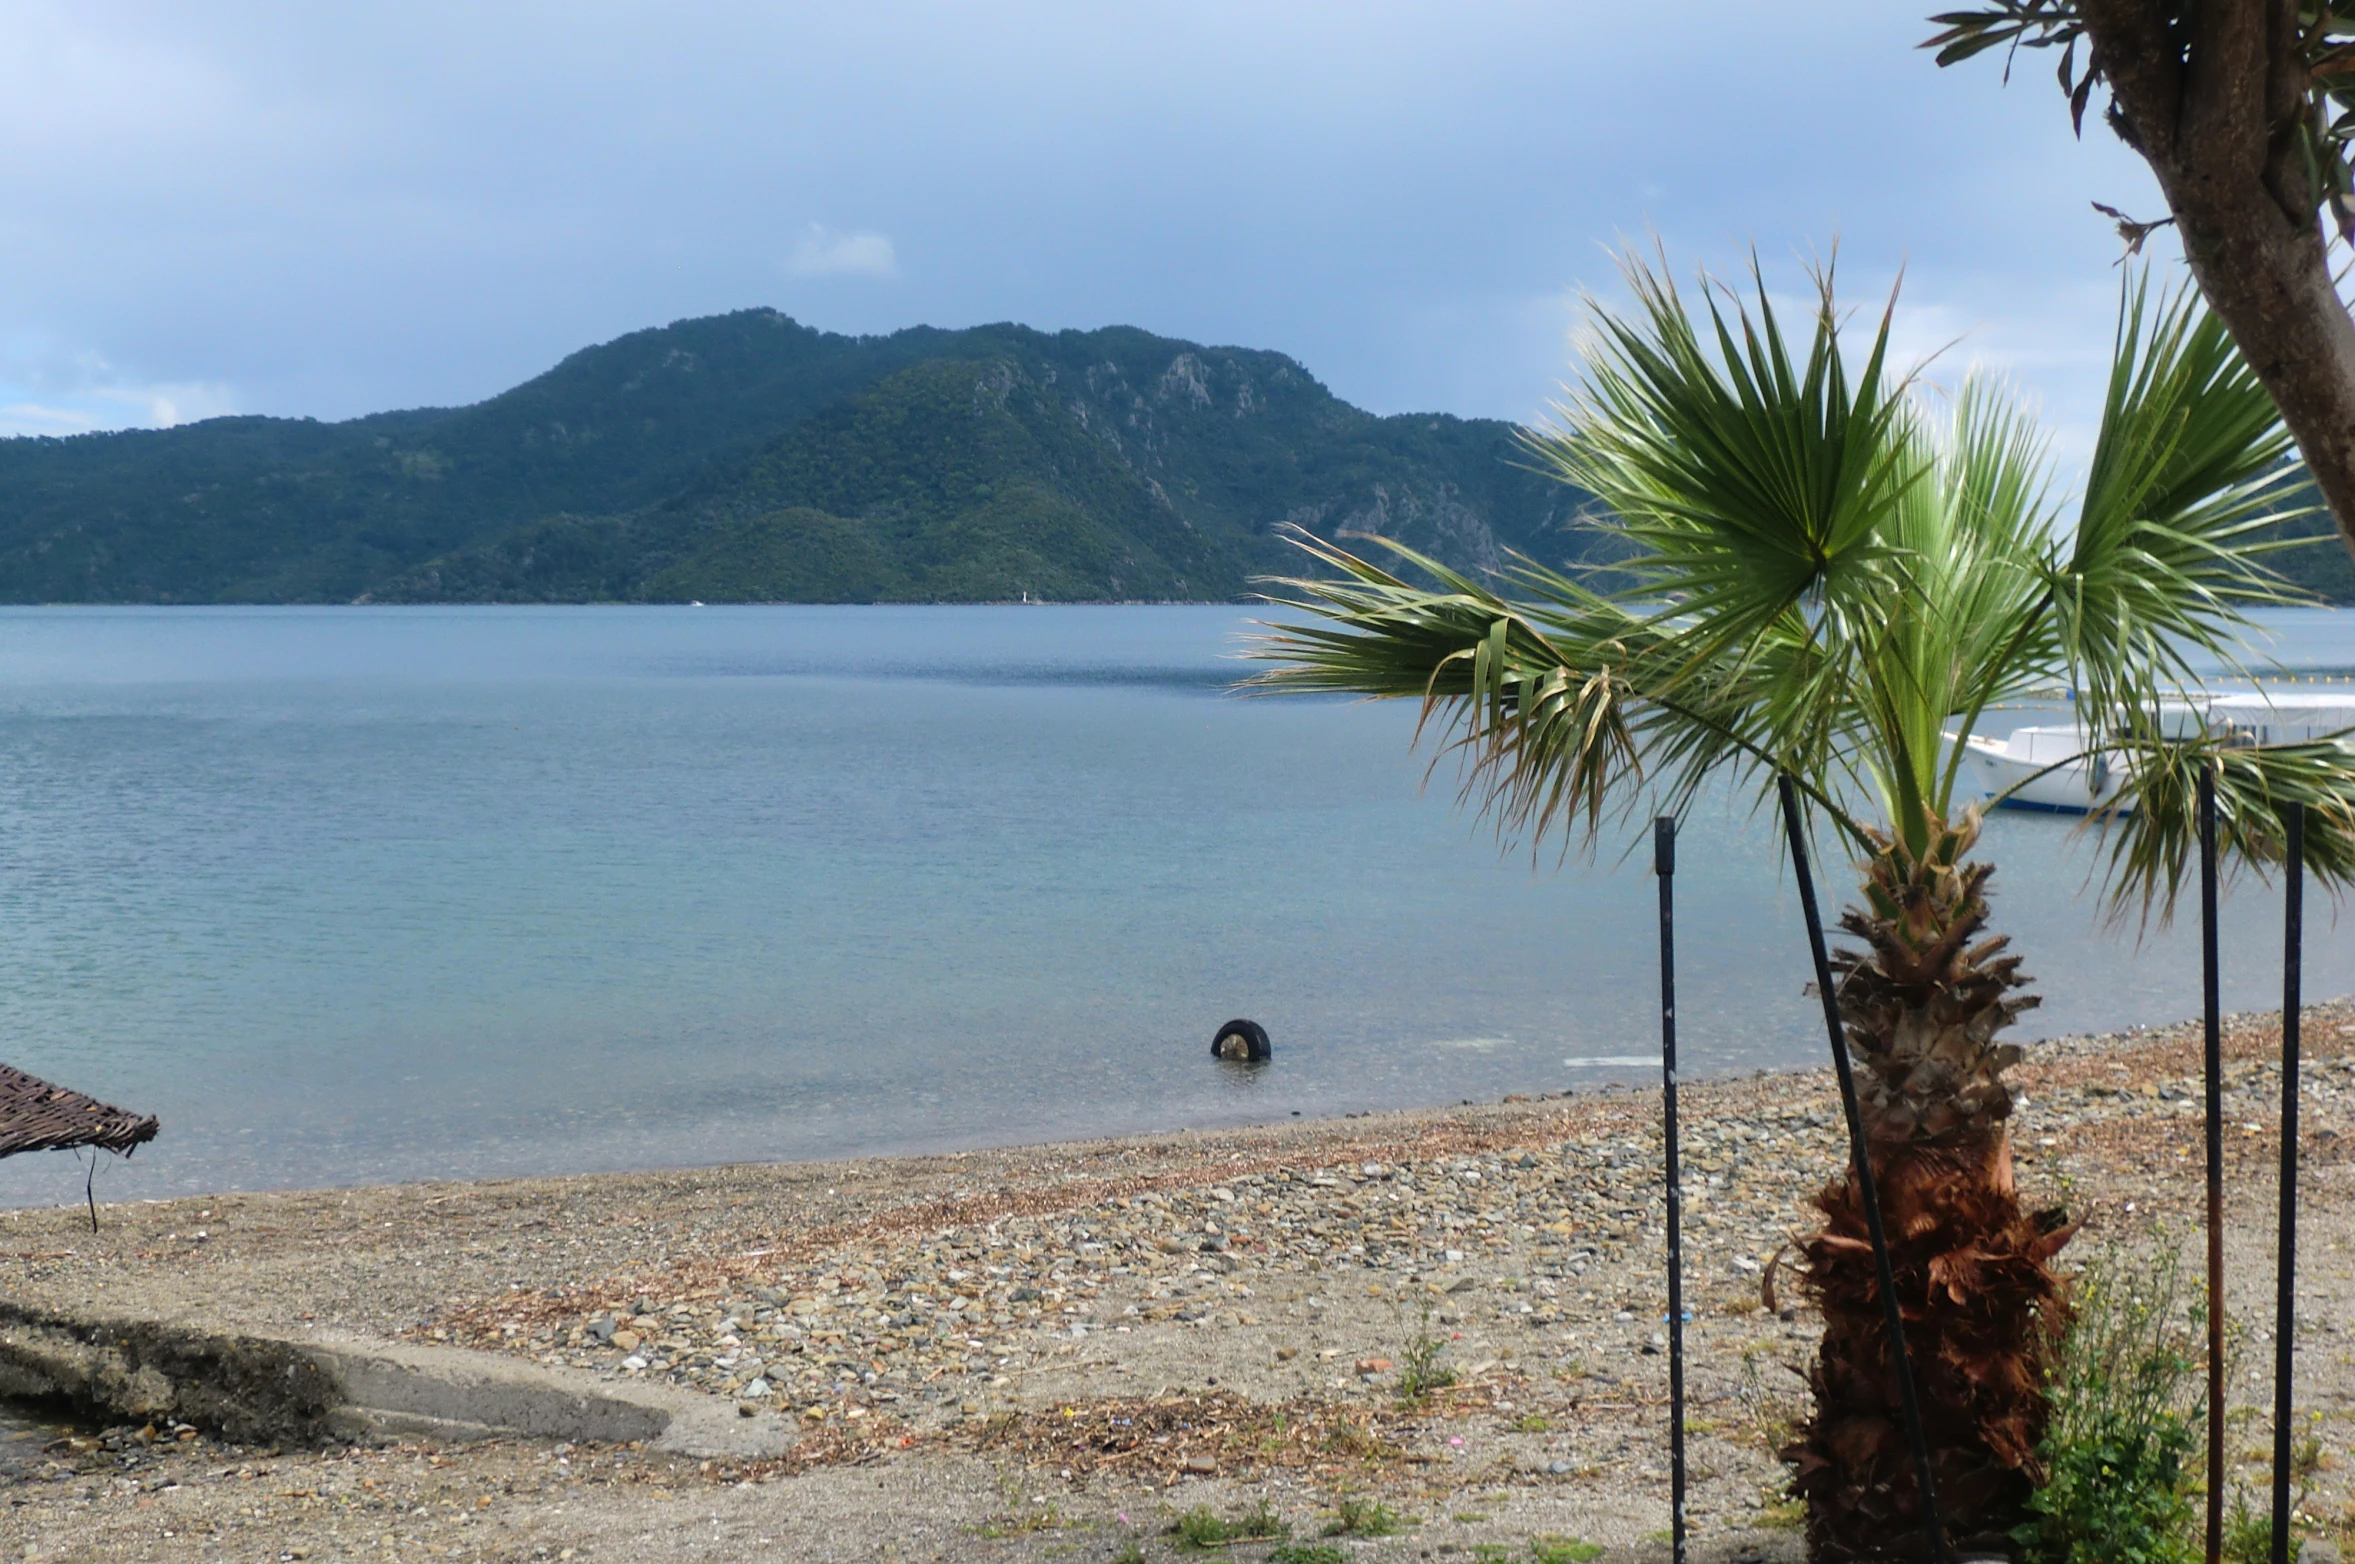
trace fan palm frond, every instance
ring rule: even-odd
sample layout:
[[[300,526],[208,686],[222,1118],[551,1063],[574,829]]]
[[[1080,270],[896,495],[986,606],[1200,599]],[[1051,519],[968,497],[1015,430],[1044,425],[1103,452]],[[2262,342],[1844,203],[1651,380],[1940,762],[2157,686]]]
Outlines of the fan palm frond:
[[[1585,838],[1639,803],[1678,811],[1713,776],[1764,796],[1785,772],[1854,845],[1881,828],[1917,854],[1954,807],[1966,740],[1989,709],[2056,682],[2075,689],[2095,748],[2130,749],[2165,693],[2194,681],[2194,658],[2233,660],[2255,605],[2299,600],[2267,566],[2289,444],[2259,384],[2189,287],[2154,298],[2142,275],[2126,281],[2102,424],[2075,517],[2055,504],[2047,442],[2019,406],[1984,378],[1965,381],[1946,420],[1930,419],[1909,380],[1888,367],[1893,295],[1850,371],[1829,270],[1820,271],[1805,339],[1789,334],[1754,262],[1744,292],[1704,278],[1693,304],[1661,272],[1632,256],[1624,262],[1632,309],[1598,314],[1580,378],[1551,427],[1525,436],[1536,462],[1595,496],[1624,551],[1610,592],[1524,559],[1491,584],[1393,548],[1424,586],[1325,541],[1297,539],[1326,574],[1281,581],[1269,600],[1300,611],[1253,650],[1272,665],[1251,686],[1415,698],[1464,766],[1462,793],[1507,832]],[[2113,906],[2175,894],[2156,798],[2146,818],[2126,810],[2098,826],[2120,834],[2104,865]]]
[[[2285,440],[2253,377],[2187,289],[2153,302],[2141,277],[2127,284],[2103,423],[2074,524],[2054,505],[2044,440],[1996,386],[1971,380],[1941,421],[1888,365],[1888,309],[1851,375],[1827,271],[1804,344],[1788,336],[1754,264],[1746,294],[1703,280],[1696,309],[1653,269],[1629,261],[1630,312],[1602,312],[1577,390],[1529,449],[1544,466],[1597,496],[1624,551],[1611,592],[1523,559],[1501,584],[1476,581],[1392,546],[1424,585],[1314,538],[1298,540],[1324,573],[1282,582],[1272,598],[1301,617],[1269,626],[1255,687],[1415,698],[1463,765],[1463,794],[1509,834],[1587,841],[1639,804],[1680,812],[1712,778],[1767,799],[1787,776],[1860,852],[1863,896],[1841,921],[1864,945],[1836,957],[1842,1042],[1858,1065],[1861,1144],[1889,1217],[1885,1248],[1865,1242],[1859,1179],[1844,1172],[1816,1198],[1826,1229],[1802,1245],[1804,1280],[1826,1319],[1810,1417],[1789,1452],[1818,1557],[1916,1556],[1930,1551],[1898,1449],[1884,1311],[1902,1295],[1951,1540],[2000,1544],[2021,1517],[2045,1406],[2039,1368],[2048,1326],[2067,1305],[2047,1262],[2067,1238],[2021,1210],[2004,1136],[2015,1048],[1997,1035],[2036,1000],[2003,937],[1984,938],[1990,865],[1964,861],[1979,831],[1978,803],[1955,801],[1966,744],[1989,709],[2057,681],[2078,691],[2091,746],[2127,772],[2120,806],[2097,820],[2112,908],[2171,909],[2191,859],[2198,778],[2215,774],[2227,851],[2246,863],[2279,859],[2287,807],[2307,807],[2306,865],[2326,885],[2355,881],[2355,751],[2330,743],[2252,748],[2167,733],[2161,699],[2204,658],[2231,659],[2254,605],[2292,597],[2262,563]]]
[[[2299,600],[2301,594],[2264,566],[2263,556],[2284,545],[2268,536],[2289,471],[2281,459],[2291,447],[2271,403],[2218,321],[2204,310],[2188,285],[2154,304],[2138,275],[2125,284],[2112,374],[2073,544],[2052,575],[2058,637],[2072,682],[2084,695],[2093,737],[2105,740],[2113,713],[2147,710],[2160,689],[2194,681],[2193,657],[2202,654],[2233,664],[2251,605]]]
[[[2214,774],[2219,860],[2263,870],[2283,863],[2287,840],[2286,814],[2293,803],[2308,811],[2301,859],[2306,875],[2334,890],[2355,884],[2355,753],[2333,740],[2249,747],[2219,735],[2170,740],[2148,727],[2119,741],[2115,753],[2125,762],[2130,780],[2095,822],[2106,840],[2109,879],[2132,894],[2113,898],[2113,914],[2167,920],[2198,864],[2198,782],[2203,771]]]

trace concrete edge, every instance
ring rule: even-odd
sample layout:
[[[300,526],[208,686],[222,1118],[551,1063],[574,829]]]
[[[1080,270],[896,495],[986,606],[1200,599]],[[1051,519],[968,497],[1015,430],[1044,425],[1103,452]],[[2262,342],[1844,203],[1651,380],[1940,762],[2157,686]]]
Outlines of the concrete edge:
[[[301,1344],[341,1387],[348,1406],[392,1417],[425,1418],[529,1436],[619,1443],[640,1442],[681,1453],[754,1457],[778,1454],[793,1443],[794,1430],[786,1417],[767,1411],[746,1419],[733,1401],[665,1385],[620,1383],[491,1353],[362,1338],[333,1338]]]
[[[775,1412],[744,1418],[733,1402],[668,1386],[613,1383],[496,1354],[354,1337],[295,1339],[214,1331],[157,1320],[81,1316],[0,1300],[0,1395],[65,1400],[90,1415],[133,1421],[179,1420],[242,1443],[306,1443],[412,1436],[450,1443],[499,1436],[645,1444],[699,1456],[762,1457],[791,1446],[795,1429]]]

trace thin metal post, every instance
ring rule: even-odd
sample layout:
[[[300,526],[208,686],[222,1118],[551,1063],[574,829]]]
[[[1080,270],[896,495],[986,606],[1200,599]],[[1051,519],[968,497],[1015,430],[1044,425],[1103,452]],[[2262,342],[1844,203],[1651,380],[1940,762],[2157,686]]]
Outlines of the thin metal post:
[[[2225,1470],[2225,1386],[2222,1125],[2222,1077],[2216,845],[2215,773],[2212,766],[2202,769],[2198,785],[2198,804],[2201,883],[2205,1095],[2207,1330],[2208,1335],[2206,1564],[2221,1564]]]
[[[1923,1518],[1935,1558],[1943,1563],[1952,1559],[1938,1515],[1930,1455],[1905,1339],[1903,1321],[1848,1049],[1840,1016],[1809,862],[1796,788],[1788,773],[1777,779],[1787,836],[1850,1140],[1852,1164],[1865,1212],[1891,1357],[1914,1461]]]
[[[1669,815],[1655,819],[1654,854],[1658,893],[1661,995],[1663,1107],[1665,1151],[1666,1222],[1672,1481],[1672,1544],[1674,1564],[1687,1564],[1684,1312],[1682,1289],[1681,1208],[1675,1012],[1673,922],[1676,821]]]
[[[2290,1536],[2293,1415],[2297,1170],[2299,1151],[2300,1000],[2302,969],[2302,872],[2304,808],[2293,801],[2286,810],[2285,934],[2276,1327],[2274,1443],[2271,1564],[2289,1564],[2293,1552]]]

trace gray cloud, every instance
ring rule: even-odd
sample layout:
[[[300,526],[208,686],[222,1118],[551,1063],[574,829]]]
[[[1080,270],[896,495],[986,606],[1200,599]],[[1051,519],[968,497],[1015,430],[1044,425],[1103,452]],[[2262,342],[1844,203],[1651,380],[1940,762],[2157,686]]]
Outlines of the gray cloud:
[[[1754,244],[1783,281],[1836,238],[1856,298],[1906,272],[1909,309],[2072,409],[2106,341],[2112,236],[2084,203],[2152,206],[2148,176],[2100,131],[2075,144],[2046,78],[1933,68],[1915,9],[1867,0],[1720,12],[1702,32],[1608,0],[1440,4],[999,4],[497,6],[84,5],[23,0],[4,6],[13,47],[0,60],[0,344],[37,341],[109,366],[81,387],[36,384],[0,349],[0,402],[111,424],[229,409],[329,416],[486,396],[585,343],[672,318],[759,303],[853,332],[1019,318],[1048,328],[1116,323],[1294,352],[1341,394],[1378,409],[1533,415],[1562,373],[1576,287],[1614,290],[1609,245],[1657,230],[1678,260],[1738,264]]]

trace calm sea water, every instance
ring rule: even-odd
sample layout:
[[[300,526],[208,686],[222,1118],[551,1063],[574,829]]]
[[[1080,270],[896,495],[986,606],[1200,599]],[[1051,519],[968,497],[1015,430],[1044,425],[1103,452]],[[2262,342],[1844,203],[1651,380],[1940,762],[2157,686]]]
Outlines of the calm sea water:
[[[1408,750],[1413,713],[1394,705],[1235,699],[1237,610],[1208,608],[3,610],[0,620],[0,1058],[164,1119],[159,1142],[98,1172],[102,1196],[833,1156],[1314,1115],[1639,1079],[1657,1028],[1649,850],[1558,865],[1499,849]],[[1682,1048],[1701,1072],[1814,1062],[1823,1052],[1797,907],[1776,859],[1772,819],[1708,808],[1686,826],[1679,875]],[[2095,857],[2065,820],[2005,815],[1990,830],[1999,926],[2016,933],[2047,998],[2030,1034],[2180,1019],[2198,1003],[2192,935],[2105,932],[2083,887]],[[2278,997],[2278,898],[2252,884],[2227,903],[2228,1001],[2251,1008]],[[2277,617],[2275,655],[2300,668],[2355,668],[2355,624],[2321,611]],[[60,1154],[0,1163],[0,1202],[79,1199],[80,1169]],[[2325,911],[2310,915],[2309,994],[2355,990],[2355,952]],[[1212,1029],[1239,1014],[1269,1027],[1275,1065],[1243,1071],[1207,1059]]]

